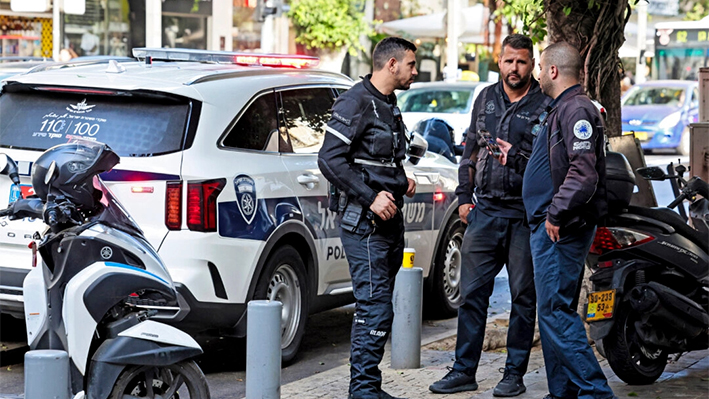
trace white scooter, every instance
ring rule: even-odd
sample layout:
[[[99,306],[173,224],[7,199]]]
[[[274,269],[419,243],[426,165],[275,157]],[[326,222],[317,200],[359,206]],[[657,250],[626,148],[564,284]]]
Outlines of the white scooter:
[[[74,399],[95,399],[176,398],[208,399],[210,395],[204,374],[191,358],[202,353],[199,344],[187,334],[171,326],[150,320],[158,312],[177,311],[177,294],[170,276],[157,253],[145,239],[140,229],[97,175],[109,170],[119,162],[119,157],[107,146],[100,143],[81,141],[56,146],[43,153],[33,165],[32,182],[37,198],[18,199],[0,214],[12,220],[23,218],[41,218],[49,227],[43,236],[36,234],[30,246],[34,252],[32,269],[23,283],[28,342],[31,349],[54,349],[66,351],[70,359],[70,387]],[[0,154],[0,174],[8,175],[17,186],[20,182],[15,162],[5,154]],[[41,256],[41,262],[37,262],[37,251]]]

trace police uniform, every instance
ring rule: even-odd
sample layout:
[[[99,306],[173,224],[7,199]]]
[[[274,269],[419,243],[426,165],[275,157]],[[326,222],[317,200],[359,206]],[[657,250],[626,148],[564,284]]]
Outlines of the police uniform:
[[[552,102],[542,118],[541,126],[535,139],[532,154],[524,172],[523,199],[532,232],[530,243],[534,265],[534,277],[537,293],[538,320],[550,393],[554,398],[607,399],[614,396],[588,342],[582,321],[576,312],[577,281],[582,277],[585,259],[594,236],[598,219],[606,213],[605,166],[603,122],[599,113],[578,84],[566,90]],[[552,225],[561,227],[557,243],[552,242],[545,228],[547,219]]]
[[[352,328],[350,398],[375,398],[388,397],[381,389],[381,373],[378,366],[382,359],[385,345],[391,330],[393,315],[392,300],[395,276],[402,262],[404,245],[404,226],[401,212],[384,222],[369,209],[380,190],[393,194],[398,209],[403,206],[403,198],[408,188],[408,181],[402,164],[406,151],[404,128],[394,94],[384,96],[373,86],[369,75],[337,99],[332,110],[332,119],[327,123],[325,140],[319,153],[318,164],[323,174],[340,193],[336,200],[340,217],[341,239],[349,264],[356,304]]]

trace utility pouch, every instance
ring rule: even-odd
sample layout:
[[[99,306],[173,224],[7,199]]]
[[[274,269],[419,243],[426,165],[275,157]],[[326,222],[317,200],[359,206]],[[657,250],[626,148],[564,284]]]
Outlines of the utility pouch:
[[[363,207],[356,201],[352,201],[347,204],[342,214],[340,222],[342,228],[347,231],[352,232],[356,232],[360,223],[362,219],[363,211]]]
[[[338,212],[338,208],[340,199],[340,195],[341,191],[334,185],[330,184],[329,188],[328,197],[328,210],[334,212]]]

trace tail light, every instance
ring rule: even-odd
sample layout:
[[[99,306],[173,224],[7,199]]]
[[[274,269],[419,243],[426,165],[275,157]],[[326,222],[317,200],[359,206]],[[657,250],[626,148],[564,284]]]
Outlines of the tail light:
[[[445,200],[445,195],[442,191],[438,190],[433,194],[433,201],[436,202],[441,202]]]
[[[598,228],[589,253],[600,255],[614,250],[627,248],[635,246],[654,240],[654,237],[630,229],[609,227],[602,227]]]
[[[182,181],[178,181],[174,182],[167,182],[165,206],[165,225],[170,230],[180,230],[182,225]]]
[[[213,180],[188,182],[187,191],[187,225],[190,230],[205,232],[215,232],[217,225],[217,217],[216,200],[226,183],[226,179],[217,179]]]

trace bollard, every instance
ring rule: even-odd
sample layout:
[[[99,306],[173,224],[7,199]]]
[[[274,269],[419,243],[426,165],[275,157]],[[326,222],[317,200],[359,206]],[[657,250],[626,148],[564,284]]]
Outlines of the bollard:
[[[24,359],[25,395],[25,399],[68,399],[70,396],[69,377],[69,358],[67,352],[58,350],[33,350],[25,353]]]
[[[413,369],[420,368],[421,348],[421,336],[423,281],[423,270],[419,268],[401,268],[396,277],[393,300],[394,312],[394,318],[392,328],[391,363],[392,369]]]
[[[280,399],[281,370],[281,319],[282,305],[280,301],[254,300],[248,303],[247,310],[247,339],[246,362],[246,399]]]

